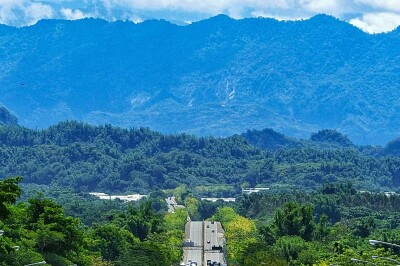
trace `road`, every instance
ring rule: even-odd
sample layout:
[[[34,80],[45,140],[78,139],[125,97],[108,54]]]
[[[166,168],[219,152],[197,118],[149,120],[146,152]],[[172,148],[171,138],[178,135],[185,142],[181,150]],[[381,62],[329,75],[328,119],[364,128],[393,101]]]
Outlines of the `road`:
[[[191,222],[190,223],[190,240],[193,242],[195,247],[202,247],[203,245],[203,222],[199,221],[193,221]]]
[[[182,205],[178,205],[175,199],[175,197],[167,197],[169,198],[165,198],[166,203],[167,201],[168,207],[168,212],[170,213],[174,213],[176,209],[181,208],[186,208]]]
[[[217,222],[205,221],[204,224],[204,251],[208,250],[212,250],[213,245],[214,247],[219,245],[218,241]]]
[[[202,222],[200,221],[191,221],[186,224],[185,228],[186,242],[183,248],[184,256],[181,265],[192,266],[191,263],[195,262],[199,266],[207,266],[207,262],[214,263],[209,265],[221,266],[226,265],[223,252],[224,239],[222,227],[219,222],[209,221]]]
[[[223,265],[224,259],[223,253],[222,252],[214,251],[210,251],[206,252],[205,250],[204,255],[204,261],[206,266],[207,261],[215,262],[217,263],[221,263],[221,265]]]
[[[202,266],[203,252],[201,248],[193,248],[188,250],[187,263],[187,265],[191,266],[190,263],[192,262],[196,262],[197,264],[197,266]]]
[[[175,209],[174,206],[178,204],[177,203],[175,199],[175,197],[169,197],[165,199],[168,205],[168,211],[169,213],[173,213]]]

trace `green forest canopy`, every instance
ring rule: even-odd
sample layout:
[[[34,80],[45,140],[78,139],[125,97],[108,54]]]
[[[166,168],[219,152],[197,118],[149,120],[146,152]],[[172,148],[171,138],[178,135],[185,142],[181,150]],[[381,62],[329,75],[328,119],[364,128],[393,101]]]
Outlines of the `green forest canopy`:
[[[147,193],[156,188],[171,189],[185,183],[188,187],[230,185],[229,190],[207,192],[203,188],[203,193],[207,195],[230,196],[240,194],[240,185],[244,183],[254,186],[260,185],[282,190],[298,189],[308,191],[317,189],[327,182],[351,182],[359,189],[375,191],[399,191],[400,181],[400,159],[396,157],[366,155],[361,149],[322,145],[304,146],[280,149],[272,151],[262,150],[248,143],[246,139],[237,135],[227,138],[197,137],[185,134],[164,135],[144,128],[134,129],[123,129],[109,125],[95,126],[73,121],[61,123],[44,130],[34,130],[17,126],[0,126],[0,177],[23,175],[25,183],[66,187],[77,191],[128,192]]]

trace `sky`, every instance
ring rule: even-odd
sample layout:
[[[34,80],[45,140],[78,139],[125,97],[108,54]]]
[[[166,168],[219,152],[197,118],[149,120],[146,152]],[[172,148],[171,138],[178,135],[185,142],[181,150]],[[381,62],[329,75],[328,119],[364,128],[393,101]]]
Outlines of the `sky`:
[[[129,20],[137,23],[149,19],[165,19],[174,23],[189,23],[220,14],[225,14],[236,19],[251,17],[269,17],[281,20],[293,20],[306,19],[321,13],[331,15],[348,22],[370,33],[378,33],[391,31],[400,25],[400,0],[0,0],[0,24],[4,24],[18,27],[35,24],[39,19],[65,19],[72,20],[92,17],[105,19],[110,21],[121,20]]]

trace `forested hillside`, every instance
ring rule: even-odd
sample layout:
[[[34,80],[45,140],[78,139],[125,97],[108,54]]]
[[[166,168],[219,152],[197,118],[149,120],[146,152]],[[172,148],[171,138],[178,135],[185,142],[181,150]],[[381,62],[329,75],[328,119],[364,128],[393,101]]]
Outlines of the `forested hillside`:
[[[309,139],[298,139],[286,136],[284,134],[274,131],[273,129],[267,128],[268,129],[257,130],[253,129],[241,134],[249,143],[259,148],[271,151],[275,151],[281,149],[296,148],[305,147],[326,149],[331,148],[357,148],[351,141],[347,136],[335,130],[329,129],[320,130],[317,132],[312,133]],[[358,149],[363,149],[372,148],[372,146],[368,147],[359,146]],[[379,146],[375,146],[376,149],[379,149]]]
[[[303,146],[277,150],[273,152],[261,150],[250,144],[242,137],[237,135],[226,138],[197,137],[185,134],[165,135],[144,128],[128,130],[110,126],[94,126],[77,122],[64,122],[44,130],[34,130],[17,126],[0,126],[0,177],[22,175],[25,183],[68,187],[77,191],[134,192],[146,193],[155,188],[172,189],[184,184],[207,195],[238,195],[242,185],[251,186],[262,185],[281,190],[301,189],[307,191],[315,190],[327,182],[351,182],[359,189],[374,191],[390,190],[398,192],[400,184],[400,158],[383,156],[377,157],[367,156],[354,148],[344,148],[340,146]]]
[[[188,214],[184,210],[174,213],[166,213],[164,209],[154,209],[155,202],[164,202],[164,198],[150,197],[148,200],[126,206],[125,210],[117,210],[114,203],[109,203],[105,213],[104,204],[100,204],[92,199],[88,205],[76,204],[73,208],[82,210],[78,218],[65,214],[63,206],[40,194],[32,197],[26,201],[15,204],[22,192],[18,184],[22,179],[19,177],[0,180],[0,266],[18,266],[38,263],[45,261],[45,265],[62,266],[78,265],[83,266],[126,266],[149,265],[169,266],[180,262],[182,252],[181,245],[184,236],[183,229]],[[79,218],[85,218],[96,212],[95,220],[91,227],[85,226]]]
[[[253,231],[249,233],[241,235],[241,249],[234,252],[231,262],[240,265],[257,265],[262,261],[269,265],[352,265],[356,263],[351,259],[362,260],[361,264],[382,265],[393,265],[392,259],[399,260],[399,248],[394,246],[377,244],[373,246],[368,243],[370,239],[392,243],[399,244],[399,203],[400,199],[399,195],[379,193],[373,193],[357,191],[349,183],[335,184],[325,184],[321,189],[312,193],[269,193],[245,195],[239,199],[236,206],[239,214],[254,222],[257,228],[257,233]],[[228,243],[239,244],[233,239],[227,239]],[[245,223],[242,222],[241,233],[245,230]]]
[[[272,19],[256,18],[237,20],[221,15],[185,26],[178,26],[165,21],[152,20],[137,24],[122,21],[108,22],[97,19],[85,19],[76,21],[44,20],[32,26],[20,28],[0,27],[0,102],[18,116],[21,125],[42,128],[70,119],[102,124],[108,123],[124,127],[149,127],[164,133],[184,132],[199,135],[227,136],[241,133],[246,129],[271,127],[290,136],[305,138],[322,128],[335,128],[347,135],[356,144],[383,144],[399,135],[400,118],[399,65],[400,45],[399,30],[384,34],[370,35],[347,23],[325,15],[319,15],[307,20],[287,22]]]
[[[64,208],[54,201],[39,194],[15,204],[22,192],[18,184],[21,177],[0,180],[0,266],[17,266],[46,260],[47,265],[68,266],[73,263],[84,266],[179,265],[182,257],[182,242],[184,238],[184,227],[188,214],[192,219],[201,220],[205,219],[221,221],[225,231],[227,259],[231,265],[240,266],[279,265],[351,265],[352,258],[369,262],[379,266],[394,265],[388,259],[399,260],[398,247],[392,247],[386,243],[399,244],[399,215],[400,198],[398,194],[376,193],[358,191],[349,183],[328,183],[312,193],[297,192],[283,193],[272,191],[240,196],[236,203],[213,202],[203,201],[195,197],[186,187],[180,187],[170,192],[187,209],[179,209],[174,213],[166,213],[165,193],[161,191],[152,192],[148,198],[137,203],[125,203],[95,200],[88,195],[84,196],[65,191],[57,191],[70,201],[73,197],[75,204],[63,201]],[[369,244],[369,239],[375,239],[379,242],[373,246]]]

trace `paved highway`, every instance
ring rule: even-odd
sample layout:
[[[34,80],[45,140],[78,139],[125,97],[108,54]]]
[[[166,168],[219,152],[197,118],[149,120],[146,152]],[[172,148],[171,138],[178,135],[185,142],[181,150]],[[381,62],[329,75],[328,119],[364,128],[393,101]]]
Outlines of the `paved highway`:
[[[224,259],[223,253],[216,251],[210,251],[206,252],[205,250],[204,255],[204,264],[207,265],[207,261],[209,261],[219,263],[222,265],[223,265]]]
[[[191,221],[186,224],[185,229],[185,233],[186,237],[190,242],[189,244],[185,244],[183,248],[184,252],[184,257],[181,265],[192,266],[191,263],[195,262],[199,266],[207,266],[207,261],[215,264],[210,265],[226,265],[225,263],[224,256],[222,250],[216,249],[216,247],[222,247],[224,243],[223,238],[223,232],[221,224],[218,222],[204,221],[206,222],[196,221]]]
[[[203,254],[203,250],[200,248],[196,248],[198,249],[190,249],[188,250],[187,263],[190,266],[191,266],[190,263],[192,262],[196,262],[197,264],[197,266],[202,266],[203,264],[202,265]]]
[[[195,247],[203,247],[203,222],[199,221],[192,221],[194,222],[190,222],[190,240],[193,242]]]
[[[181,208],[186,208],[182,205],[178,205],[175,199],[175,197],[169,197],[164,200],[167,202],[168,206],[168,212],[170,213],[174,213],[176,209]]]
[[[218,241],[217,222],[204,221],[204,251],[208,250],[212,250],[212,247],[215,246],[219,246]]]
[[[174,211],[174,205],[177,205],[177,202],[175,201],[175,197],[169,197],[165,199],[168,205],[168,211],[169,213],[173,213]]]

